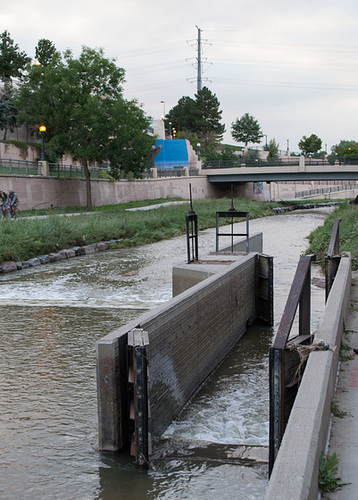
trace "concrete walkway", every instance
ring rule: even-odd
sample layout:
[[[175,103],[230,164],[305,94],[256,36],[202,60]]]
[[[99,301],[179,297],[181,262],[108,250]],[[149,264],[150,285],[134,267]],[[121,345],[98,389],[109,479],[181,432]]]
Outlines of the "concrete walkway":
[[[338,474],[343,483],[351,483],[334,493],[325,493],[321,498],[332,500],[348,500],[358,499],[358,356],[351,351],[342,351],[342,354],[348,356],[353,354],[355,359],[345,361],[341,361],[338,382],[336,392],[334,396],[333,401],[341,412],[348,413],[343,418],[333,417],[330,441],[328,455],[337,454],[338,462]],[[351,305],[345,325],[345,332],[341,342],[354,348],[358,348],[358,271],[352,273],[351,301]]]

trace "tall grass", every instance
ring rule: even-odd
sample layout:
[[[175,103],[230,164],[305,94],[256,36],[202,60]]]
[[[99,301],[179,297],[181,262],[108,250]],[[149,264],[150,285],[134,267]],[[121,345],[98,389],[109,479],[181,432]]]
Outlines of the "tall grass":
[[[310,245],[306,253],[316,253],[318,260],[323,260],[327,252],[332,230],[333,223],[336,218],[341,218],[342,220],[340,224],[340,252],[351,252],[352,256],[352,268],[357,271],[358,267],[358,213],[355,209],[355,207],[346,202],[339,205],[328,217],[325,221],[324,225],[317,228],[309,237]]]
[[[186,230],[185,217],[190,207],[189,202],[184,204],[167,206],[145,211],[126,211],[127,204],[98,208],[88,216],[84,214],[71,217],[59,217],[54,210],[47,211],[48,219],[29,219],[22,217],[17,221],[10,221],[4,220],[0,222],[0,262],[11,260],[20,261],[66,248],[115,239],[122,239],[122,246],[130,246],[146,244],[184,234]],[[194,209],[198,216],[199,229],[205,229],[216,225],[215,211],[225,211],[229,209],[232,201],[226,198],[198,200],[194,202]],[[272,215],[271,208],[281,204],[276,202],[257,202],[245,200],[235,199],[234,206],[239,211],[248,211],[251,218]],[[150,204],[141,202],[137,204]]]

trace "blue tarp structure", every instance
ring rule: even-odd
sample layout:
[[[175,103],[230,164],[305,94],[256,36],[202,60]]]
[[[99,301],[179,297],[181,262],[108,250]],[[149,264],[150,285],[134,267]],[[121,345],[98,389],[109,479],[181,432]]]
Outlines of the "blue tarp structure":
[[[165,140],[157,139],[155,145],[156,147],[161,146],[161,148],[154,160],[154,166],[157,168],[169,168],[189,166],[189,161],[187,145],[187,141],[179,139]]]

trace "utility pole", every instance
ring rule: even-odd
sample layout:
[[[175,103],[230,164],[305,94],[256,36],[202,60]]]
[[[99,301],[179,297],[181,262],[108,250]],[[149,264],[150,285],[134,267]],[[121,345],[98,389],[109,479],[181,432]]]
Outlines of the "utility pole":
[[[196,27],[198,31],[198,37],[197,41],[198,43],[197,54],[198,52],[197,61],[197,92],[199,92],[202,88],[202,73],[201,46],[201,30],[197,25]]]

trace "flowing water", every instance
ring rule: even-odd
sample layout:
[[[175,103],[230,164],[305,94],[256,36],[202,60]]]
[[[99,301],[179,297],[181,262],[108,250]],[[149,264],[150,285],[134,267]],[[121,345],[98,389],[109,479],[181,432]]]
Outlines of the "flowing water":
[[[168,429],[163,439],[156,443],[152,469],[146,473],[136,472],[132,459],[125,455],[100,454],[97,445],[96,372],[95,343],[99,338],[171,297],[171,269],[173,264],[186,261],[186,239],[182,237],[137,248],[113,251],[82,257],[29,269],[10,275],[0,275],[1,348],[0,371],[0,499],[141,499],[262,498],[267,484],[267,465],[261,461],[239,460],[235,451],[239,445],[268,446],[268,350],[282,313],[299,257],[307,247],[306,236],[316,227],[322,224],[330,209],[321,209],[276,216],[250,221],[250,232],[263,231],[265,253],[274,257],[275,329],[252,327],[176,421]],[[312,317],[313,329],[317,328],[324,306],[324,291],[320,286],[312,285]],[[214,229],[199,233],[199,257],[203,257],[215,248]],[[318,268],[314,265],[315,284],[324,281]]]

